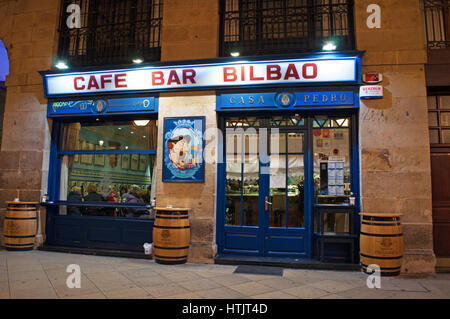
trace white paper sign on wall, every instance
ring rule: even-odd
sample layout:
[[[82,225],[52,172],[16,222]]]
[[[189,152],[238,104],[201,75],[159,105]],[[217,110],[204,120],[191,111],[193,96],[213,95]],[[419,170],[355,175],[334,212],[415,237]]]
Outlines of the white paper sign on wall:
[[[360,87],[360,99],[379,99],[383,98],[383,87],[380,85],[366,85]]]

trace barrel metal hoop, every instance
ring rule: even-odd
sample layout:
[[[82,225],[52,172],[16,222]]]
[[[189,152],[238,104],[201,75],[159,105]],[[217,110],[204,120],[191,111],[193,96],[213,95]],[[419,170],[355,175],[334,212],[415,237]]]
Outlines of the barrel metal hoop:
[[[175,211],[171,212],[166,211],[164,212],[157,211],[156,214],[156,216],[163,215],[188,215],[188,214],[187,210],[186,212]]]
[[[156,219],[172,219],[176,220],[181,219],[187,219],[190,217],[188,216],[172,217],[166,217],[160,216],[156,216]]]
[[[5,219],[12,220],[37,220],[37,218],[35,217],[26,218],[14,217],[6,217],[3,219],[7,220]]]
[[[9,238],[34,238],[35,236],[36,235],[24,236],[15,236],[5,235],[4,233],[4,237]]]
[[[189,246],[177,247],[163,247],[154,245],[153,247],[159,249],[175,250],[189,249]]]
[[[158,258],[173,259],[183,259],[188,257],[188,255],[183,256],[179,256],[175,257],[167,256],[154,255],[154,257]]]
[[[403,233],[395,234],[377,234],[361,232],[360,234],[363,235],[373,237],[402,237],[403,235]]]
[[[400,270],[401,268],[401,266],[397,267],[391,267],[393,268],[385,267],[380,267],[380,270]],[[369,266],[362,263],[361,262],[361,266],[367,268],[369,268]]]
[[[401,223],[385,223],[387,224],[379,223],[372,223],[364,222],[363,220],[362,224],[372,226],[401,226]]]
[[[10,243],[6,244],[5,242],[5,245],[6,247],[10,246],[19,247],[23,247],[28,246],[26,247],[30,246],[33,247],[34,245],[34,243],[30,244],[8,244]]]
[[[400,221],[400,217],[384,217],[366,216],[362,216],[362,220],[371,221]]]
[[[403,256],[389,257],[373,256],[364,254],[362,253],[359,254],[363,257],[374,259],[379,259],[390,260],[399,259],[403,258]]]
[[[161,226],[155,225],[152,227],[160,229],[187,229],[191,227],[189,226]]]

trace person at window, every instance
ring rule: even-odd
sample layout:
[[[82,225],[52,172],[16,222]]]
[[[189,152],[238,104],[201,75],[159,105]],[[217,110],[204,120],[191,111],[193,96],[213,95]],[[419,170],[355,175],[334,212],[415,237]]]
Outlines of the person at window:
[[[147,189],[146,193],[142,197],[145,203],[151,203],[151,186],[148,186]]]
[[[314,180],[314,196],[317,198],[318,195],[320,195],[320,178],[316,177]]]
[[[96,185],[91,183],[87,187],[87,189],[88,195],[85,196],[84,201],[87,202],[99,202],[104,201],[104,199],[101,195],[97,193],[97,187]],[[99,216],[103,215],[103,213],[100,207],[87,207],[85,213],[85,215],[90,216]]]
[[[110,203],[117,203],[118,201],[118,200],[115,193],[115,187],[113,186],[109,186],[108,190],[108,194],[106,198],[106,201]],[[105,209],[106,215],[109,216],[117,217],[117,209],[112,207],[113,208],[109,208],[109,207]]]
[[[129,190],[128,196],[126,198],[125,203],[128,204],[137,204],[141,203],[142,204],[144,203],[143,199],[139,196],[139,186],[137,185],[132,185]],[[145,208],[128,208],[127,211],[126,217],[138,217],[138,218],[146,216],[144,216],[146,212]]]
[[[67,198],[67,201],[72,202],[82,202],[81,191],[81,187],[77,186],[73,186],[70,191]],[[70,216],[81,216],[80,206],[68,206],[67,209],[67,214]]]
[[[120,202],[124,203],[128,195],[128,190],[126,186],[121,186],[120,191],[120,199],[119,197]]]

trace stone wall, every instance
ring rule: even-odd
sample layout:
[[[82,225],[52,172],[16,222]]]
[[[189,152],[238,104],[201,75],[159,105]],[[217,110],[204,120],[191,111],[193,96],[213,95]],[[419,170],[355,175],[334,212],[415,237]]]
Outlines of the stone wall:
[[[381,29],[369,29],[366,24],[368,14],[365,8],[374,1],[356,1],[355,13],[357,49],[366,51],[362,63],[362,72],[374,71],[383,73],[384,98],[380,100],[367,100],[361,103],[360,114],[361,186],[362,192],[362,210],[366,212],[381,213],[403,213],[402,221],[405,249],[402,271],[415,273],[422,272],[434,272],[435,258],[433,251],[430,161],[426,91],[424,68],[427,59],[422,17],[422,11],[419,0],[405,0],[399,1],[383,0],[377,1],[381,8]]]
[[[59,20],[59,2],[52,0],[0,0],[0,37],[3,41],[8,52],[10,63],[10,74],[6,79],[7,92],[3,125],[3,132],[0,155],[0,207],[5,207],[4,203],[18,197],[23,201],[39,201],[42,192],[45,192],[42,181],[47,178],[48,164],[48,135],[48,123],[46,117],[46,107],[47,101],[44,97],[43,92],[42,79],[38,71],[49,69],[52,64],[52,60],[57,44],[57,24]],[[39,235],[38,240],[43,241]]]
[[[216,183],[216,166],[212,164],[205,164],[205,183],[162,183],[162,169],[163,121],[165,117],[186,116],[206,116],[206,128],[217,128],[217,121],[215,107],[215,92],[183,92],[160,94],[158,120],[159,118],[157,168],[157,206],[171,205],[175,207],[183,207],[190,208],[191,243],[188,262],[212,263],[216,251],[215,238],[215,205]],[[173,0],[164,2],[162,37],[162,61],[169,61],[212,58],[217,57],[219,24],[218,9],[218,1],[202,0]]]

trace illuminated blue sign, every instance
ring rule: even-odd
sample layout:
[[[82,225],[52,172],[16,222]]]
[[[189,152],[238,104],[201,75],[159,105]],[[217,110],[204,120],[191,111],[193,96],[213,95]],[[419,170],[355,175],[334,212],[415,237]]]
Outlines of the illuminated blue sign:
[[[108,115],[130,113],[136,114],[137,113],[157,113],[157,99],[154,97],[147,97],[143,98],[126,98],[118,99],[96,100],[68,101],[57,101],[49,103],[47,112],[49,117],[73,116],[96,115]]]
[[[216,110],[220,111],[241,109],[246,110],[271,110],[308,108],[323,107],[355,107],[356,98],[357,94],[352,91],[319,91],[315,92],[298,92],[264,93],[242,94],[222,94],[217,96],[217,103]]]

